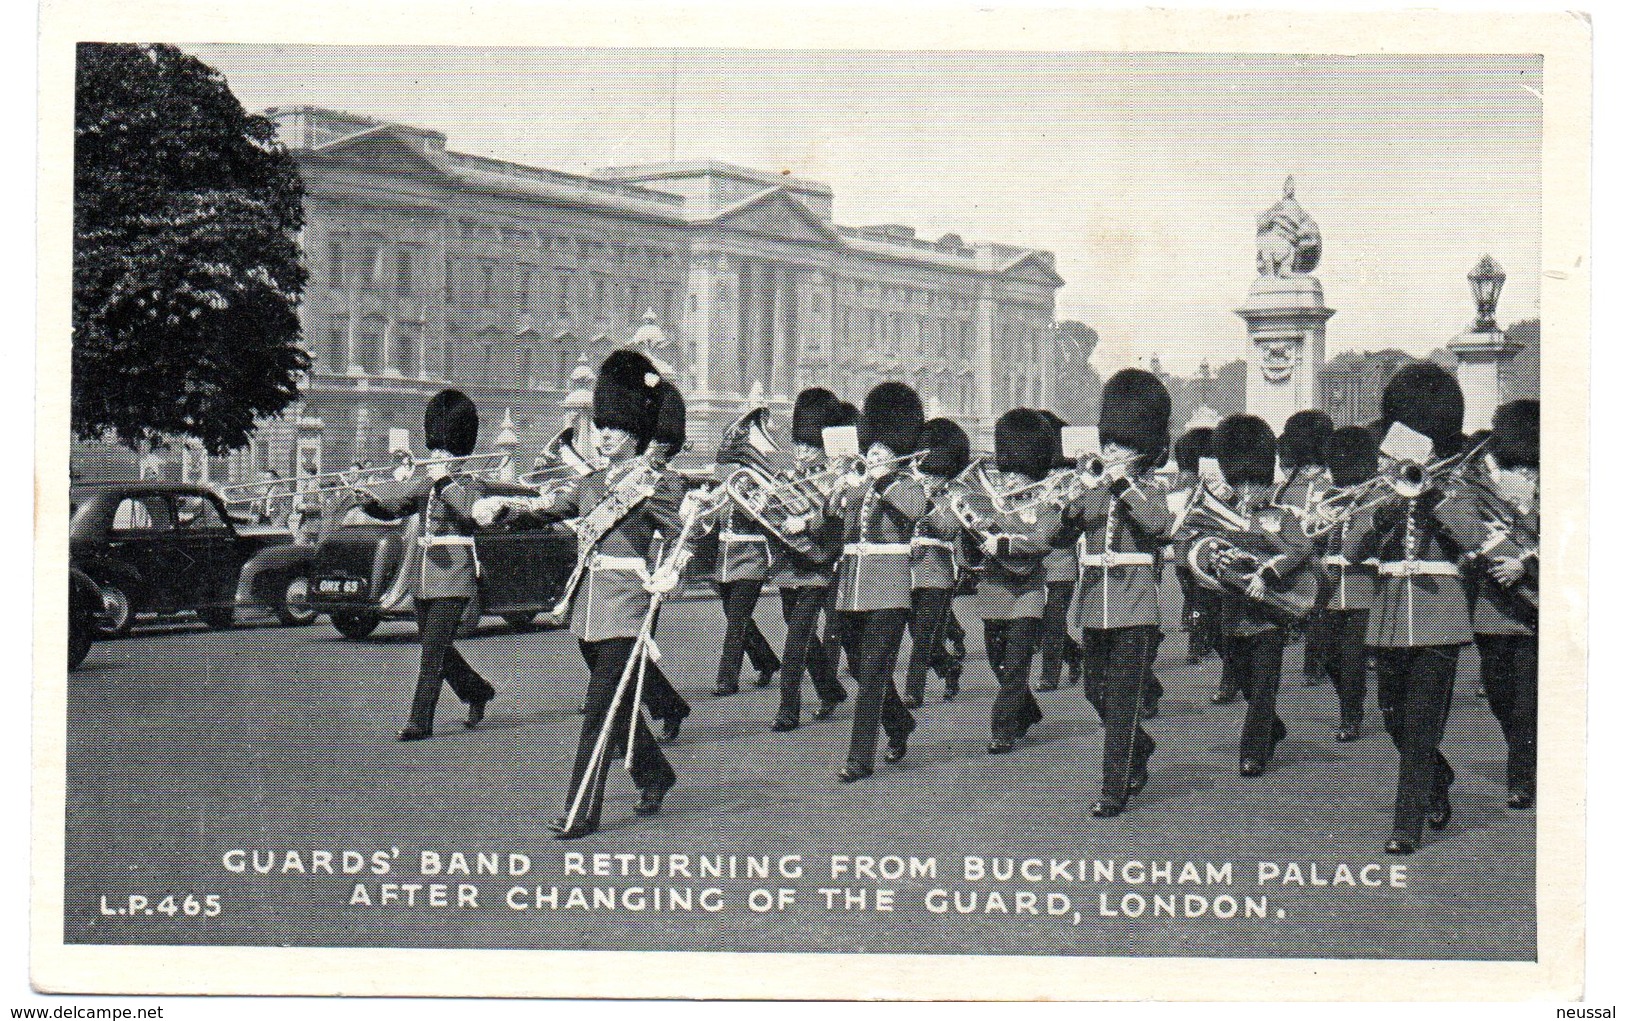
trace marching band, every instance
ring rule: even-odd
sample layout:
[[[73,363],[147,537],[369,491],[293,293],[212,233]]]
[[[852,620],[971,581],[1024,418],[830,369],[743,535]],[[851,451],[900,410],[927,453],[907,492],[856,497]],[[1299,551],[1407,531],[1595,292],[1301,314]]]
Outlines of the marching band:
[[[1505,404],[1481,443],[1462,437],[1463,396],[1454,376],[1429,361],[1404,366],[1385,388],[1379,422],[1339,429],[1318,410],[1292,415],[1278,439],[1264,420],[1241,413],[1170,439],[1171,396],[1156,375],[1128,368],[1105,382],[1097,426],[1070,427],[1051,412],[1015,407],[996,422],[992,455],[974,455],[966,432],[949,419],[925,420],[919,395],[898,381],[877,384],[858,410],[819,386],[797,395],[787,453],[767,437],[764,407],[742,416],[722,439],[712,483],[692,489],[669,463],[686,439],[684,398],[642,353],[623,349],[608,356],[594,386],[591,446],[562,478],[506,488],[457,471],[457,460],[471,455],[479,420],[466,396],[448,390],[431,399],[424,424],[435,458],[448,462],[422,480],[384,481],[363,488],[364,507],[379,517],[422,516],[415,584],[424,651],[404,741],[430,737],[443,680],[470,706],[466,726],[478,726],[495,691],[451,644],[479,580],[475,529],[567,521],[577,534],[577,564],[556,612],[576,636],[591,677],[563,816],[551,825],[561,840],[591,835],[599,825],[609,762],[622,754],[641,795],[634,812],[654,815],[678,778],[644,720],[645,707],[673,742],[691,709],[664,674],[656,641],[659,611],[704,541],[713,544],[714,578],[727,621],[714,695],[733,695],[747,654],[763,687],[780,677],[775,733],[802,727],[802,679],[810,677],[823,721],[849,698],[837,668],[844,649],[855,686],[851,743],[836,779],[851,784],[873,776],[880,730],[888,763],[902,762],[933,670],[948,701],[959,691],[964,656],[953,601],[972,577],[996,689],[987,752],[1008,754],[1044,716],[1029,679],[1035,655],[1044,664],[1036,691],[1055,691],[1064,665],[1103,722],[1101,788],[1088,813],[1116,817],[1151,781],[1156,742],[1146,730],[1163,688],[1153,669],[1163,634],[1163,573],[1170,560],[1178,578],[1189,665],[1217,651],[1225,678],[1211,702],[1247,701],[1238,747],[1240,776],[1263,776],[1289,729],[1275,709],[1288,635],[1306,634],[1304,675],[1330,678],[1339,704],[1338,742],[1361,738],[1368,666],[1374,662],[1381,719],[1400,756],[1389,854],[1414,853],[1424,831],[1450,825],[1453,769],[1440,750],[1462,647],[1477,645],[1486,699],[1506,738],[1507,807],[1526,810],[1535,802],[1539,529],[1539,403]],[[781,660],[754,622],[754,608],[767,582],[777,581],[786,631]],[[896,674],[905,631],[913,638],[901,693]]]

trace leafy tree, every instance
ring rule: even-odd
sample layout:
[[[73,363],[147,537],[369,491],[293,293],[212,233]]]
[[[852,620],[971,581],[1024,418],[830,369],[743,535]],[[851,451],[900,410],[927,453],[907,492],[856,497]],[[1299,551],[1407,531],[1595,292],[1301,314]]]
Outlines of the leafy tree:
[[[297,396],[299,374],[310,366],[301,347],[297,308],[306,278],[299,253],[303,186],[296,167],[266,118],[247,115],[219,72],[170,45],[81,44],[76,55],[72,424],[81,438],[114,436],[128,443],[180,435],[195,437],[216,455],[245,444],[258,418],[278,414]]]

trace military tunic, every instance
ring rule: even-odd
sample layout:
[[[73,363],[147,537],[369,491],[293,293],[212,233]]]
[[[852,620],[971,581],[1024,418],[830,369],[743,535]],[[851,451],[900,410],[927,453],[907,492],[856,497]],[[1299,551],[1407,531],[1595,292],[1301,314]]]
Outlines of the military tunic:
[[[1086,491],[1067,508],[1062,519],[1076,542],[1079,581],[1069,617],[1069,630],[1079,639],[1085,631],[1161,624],[1157,588],[1159,566],[1156,555],[1173,520],[1164,494],[1149,490],[1134,480],[1124,478],[1113,485]]]
[[[772,568],[772,557],[768,537],[754,519],[731,504],[722,512],[718,527],[715,581],[722,584],[738,581],[767,581]]]
[[[831,516],[842,519],[844,544],[838,572],[837,610],[848,612],[863,612],[887,609],[908,609],[911,603],[911,542],[915,521],[927,512],[930,500],[919,480],[894,472],[877,480],[867,479],[859,485],[840,487],[832,496]]]
[[[485,494],[485,487],[476,479],[451,475],[441,479],[415,478],[401,482],[390,480],[371,485],[365,491],[370,498],[363,503],[363,509],[377,517],[398,518],[417,513],[422,524],[419,540],[407,549],[404,569],[411,582],[414,598],[419,601],[444,598],[472,599],[478,595],[479,569],[474,537],[473,503]]]
[[[569,623],[572,633],[584,643],[638,636],[649,607],[649,595],[642,586],[656,566],[652,561],[657,536],[679,536],[682,527],[678,512],[685,492],[676,474],[667,472],[660,474],[653,493],[638,504],[601,538],[594,550],[581,552],[589,558],[586,572],[572,603]],[[538,515],[550,520],[585,515],[605,499],[644,462],[631,460],[571,483],[555,494],[552,508]]]
[[[1482,527],[1474,501],[1457,490],[1434,491],[1377,512],[1364,533],[1349,532],[1358,552],[1351,560],[1378,560],[1375,598],[1368,626],[1367,646],[1381,648],[1407,648],[1466,644],[1474,637],[1465,586],[1457,561],[1480,542]],[[1432,505],[1431,514],[1423,503]]]
[[[945,500],[938,495],[932,497],[930,509],[916,521],[910,543],[911,589],[952,589],[956,586],[957,574],[954,550],[954,543],[961,530],[960,524]]]
[[[997,554],[986,556],[976,598],[977,613],[985,620],[1013,620],[1025,618],[1042,618],[1047,596],[1045,561],[1053,549],[1052,541],[1061,528],[1061,511],[1050,503],[1042,503],[1021,514],[1000,516],[999,526],[1014,529],[999,533]],[[995,487],[1006,488],[1027,483],[1026,476],[995,472],[989,475]],[[982,536],[972,536],[972,541],[981,542]]]

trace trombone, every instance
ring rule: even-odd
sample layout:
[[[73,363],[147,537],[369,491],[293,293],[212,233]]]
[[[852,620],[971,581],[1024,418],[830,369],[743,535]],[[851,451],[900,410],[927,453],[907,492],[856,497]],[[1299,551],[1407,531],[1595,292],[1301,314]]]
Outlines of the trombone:
[[[1092,455],[1084,459],[1076,466],[1052,473],[1044,478],[1004,493],[1004,500],[1010,500],[1025,496],[1030,493],[1038,493],[1045,500],[1062,493],[1070,494],[1079,488],[1093,489],[1099,486],[1109,471],[1130,465],[1140,455],[1132,454],[1125,457],[1109,460],[1099,455]]]
[[[1458,478],[1487,451],[1488,437],[1469,450],[1449,457],[1435,459],[1425,464],[1409,461],[1396,462],[1370,480],[1331,491],[1317,504],[1303,515],[1302,530],[1308,538],[1316,540],[1360,514],[1376,510],[1397,500],[1415,499],[1444,482]]]

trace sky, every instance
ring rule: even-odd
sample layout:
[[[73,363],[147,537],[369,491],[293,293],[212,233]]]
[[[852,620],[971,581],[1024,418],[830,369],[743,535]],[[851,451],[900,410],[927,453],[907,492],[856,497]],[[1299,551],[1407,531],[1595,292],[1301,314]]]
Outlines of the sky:
[[[1320,278],[1329,307],[1328,354],[1396,347],[1422,356],[1466,329],[1475,315],[1465,275],[1483,254],[1493,254],[1508,272],[1498,317],[1503,325],[1540,315],[1541,61],[1533,56],[1325,56],[1180,54],[281,46],[187,45],[223,73],[246,108],[311,103],[443,131],[455,150],[575,172],[668,159],[710,158],[824,181],[834,187],[835,217],[841,224],[905,223],[929,239],[952,231],[972,242],[995,241],[1050,250],[1066,285],[1057,292],[1057,318],[1084,320],[1102,335],[1093,363],[1102,374],[1157,356],[1176,373],[1245,355],[1245,326],[1235,314],[1254,279],[1255,217],[1279,198],[1288,173],[1323,236]]]

